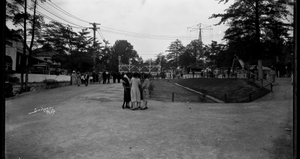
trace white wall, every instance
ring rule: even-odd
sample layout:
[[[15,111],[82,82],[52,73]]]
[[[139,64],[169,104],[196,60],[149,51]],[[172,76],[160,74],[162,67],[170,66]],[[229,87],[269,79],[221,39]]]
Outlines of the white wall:
[[[54,75],[38,74],[28,74],[28,82],[41,82],[46,79],[53,79],[57,81],[70,81],[71,79],[70,75]],[[12,76],[17,77],[20,79],[21,75],[19,74],[15,74]],[[24,75],[24,82],[25,80],[25,73]]]
[[[17,48],[10,47],[6,47],[6,55],[11,57],[12,59],[12,70],[16,70],[17,58]]]

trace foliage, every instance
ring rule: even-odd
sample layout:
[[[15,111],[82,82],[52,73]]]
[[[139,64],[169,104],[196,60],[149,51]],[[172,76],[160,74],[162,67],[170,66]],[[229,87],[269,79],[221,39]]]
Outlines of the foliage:
[[[265,60],[283,54],[284,43],[286,42],[289,36],[288,32],[291,28],[292,24],[287,18],[292,15],[288,10],[288,6],[292,4],[290,0],[276,0],[278,1],[270,0],[237,0],[222,14],[214,14],[209,18],[222,18],[216,25],[218,25],[226,23],[229,27],[225,33],[224,39],[228,41],[228,53],[235,54],[246,61],[250,62],[255,61],[259,58],[261,58]],[[227,4],[228,0],[219,0],[219,3],[223,2]],[[272,48],[277,48],[271,52]]]
[[[179,56],[183,54],[185,49],[185,48],[180,40],[177,39],[173,42],[171,42],[170,46],[169,46],[167,51],[169,52],[166,57],[168,61],[169,64],[170,62],[170,65],[174,67],[174,66],[177,67],[179,66]]]
[[[153,95],[153,93],[155,86],[153,82],[151,81],[150,80],[149,89],[149,94],[152,95]]]
[[[92,46],[92,38],[86,35],[90,33],[85,29],[83,29],[78,33],[72,30],[72,28],[63,25],[57,22],[51,22],[48,24],[46,24],[46,29],[45,33],[47,33],[42,37],[47,41],[42,47],[49,51],[54,51],[58,53],[52,57],[53,60],[61,63],[61,67],[62,67],[70,71],[75,70],[82,72],[92,71],[94,65],[93,60],[94,52],[98,57],[101,48],[100,43],[96,42],[94,46]]]
[[[54,88],[58,87],[59,83],[57,80],[51,79],[46,79],[41,82],[43,83],[46,85],[46,89],[49,88]]]
[[[110,54],[107,54],[107,58],[109,61],[109,67],[111,70],[118,71],[118,62],[119,55],[121,58],[121,63],[128,64],[129,64],[129,60],[131,60],[131,64],[136,64],[140,63],[142,59],[139,56],[136,50],[135,51],[133,45],[126,40],[117,40],[113,46],[112,45],[111,52],[108,53]]]

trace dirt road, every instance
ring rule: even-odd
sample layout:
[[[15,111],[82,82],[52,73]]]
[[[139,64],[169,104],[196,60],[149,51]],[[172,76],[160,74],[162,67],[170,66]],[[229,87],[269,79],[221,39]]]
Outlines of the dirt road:
[[[69,86],[27,94],[7,100],[6,105],[5,137],[6,143],[6,159],[39,159],[43,158],[56,159],[68,158],[100,159],[175,159],[179,158],[186,159],[257,159],[290,158],[292,151],[291,144],[292,126],[291,122],[292,116],[292,89],[288,79],[279,79],[273,93],[261,99],[251,103],[236,104],[202,103],[178,103],[154,101],[149,100],[149,110],[140,110],[134,111],[121,109],[123,91],[121,84],[95,84],[87,86]]]

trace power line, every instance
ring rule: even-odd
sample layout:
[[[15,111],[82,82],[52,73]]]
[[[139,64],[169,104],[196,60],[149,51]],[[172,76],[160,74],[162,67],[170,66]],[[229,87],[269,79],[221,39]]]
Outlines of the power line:
[[[80,29],[85,28],[87,27],[82,27],[74,26],[67,24],[61,22],[46,15],[38,11],[36,12],[38,13],[44,17],[45,18],[49,20],[51,20],[57,22],[58,22],[63,25],[70,27]]]
[[[106,29],[102,29],[103,31],[116,34],[128,36],[140,38],[155,39],[164,39],[168,40],[175,39],[184,39],[188,38],[186,36],[178,37],[172,36],[174,37],[169,36],[155,35],[145,34],[130,32],[123,31],[125,32],[117,31],[115,31]]]
[[[66,11],[52,2],[51,1],[47,1],[45,2],[54,8],[58,10],[68,16],[83,22],[90,23],[92,23],[87,21],[86,21],[75,16]]]
[[[37,5],[49,13],[60,19],[72,24],[77,26],[80,27],[87,28],[83,26],[81,26],[79,25],[69,21],[65,19],[60,17],[49,11],[43,7],[38,4]]]
[[[102,37],[103,41],[105,39],[100,33],[98,29],[97,32],[101,39]]]
[[[99,29],[99,33],[102,35],[103,39],[104,41],[105,39],[105,38],[102,32],[101,33],[101,29]]]

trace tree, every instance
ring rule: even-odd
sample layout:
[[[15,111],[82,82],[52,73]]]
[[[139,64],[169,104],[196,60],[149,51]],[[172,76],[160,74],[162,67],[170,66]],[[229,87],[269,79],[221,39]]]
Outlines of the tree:
[[[95,46],[92,43],[93,38],[86,36],[90,33],[85,29],[83,29],[77,33],[69,27],[57,22],[51,22],[46,25],[45,35],[42,37],[46,40],[46,44],[43,45],[51,51],[53,50],[58,53],[52,57],[53,60],[61,63],[61,67],[62,67],[70,71],[75,70],[83,72],[92,71],[94,65],[93,60],[94,56],[98,57],[103,56],[101,51],[102,47],[100,42],[96,41]],[[100,62],[97,59],[96,62]]]
[[[140,58],[136,50],[135,51],[133,45],[132,45],[126,40],[117,40],[114,45],[113,45],[111,50],[112,50],[110,58],[110,64],[109,64],[111,69],[115,71],[119,70],[118,69],[118,61],[119,55],[121,58],[121,63],[128,64],[130,59],[132,62],[132,64],[138,64],[140,60]]]
[[[27,0],[13,0],[9,2],[6,2],[7,7],[6,18],[8,20],[12,20],[14,25],[20,25],[22,26],[24,30],[23,31],[24,35],[23,36],[23,53],[26,54],[26,50],[28,50],[30,58],[31,56],[34,43],[33,42],[35,34],[37,20],[41,20],[42,22],[43,18],[41,17],[37,17],[36,14],[36,6],[38,2],[44,3],[47,0],[38,0],[40,1],[35,0],[31,0],[32,3],[33,1],[32,11],[33,9],[33,15],[30,15],[27,11],[28,7],[27,4]],[[29,90],[28,89],[27,87],[28,81],[28,75],[31,62],[29,57],[26,65],[25,87],[25,91]],[[30,34],[31,32],[31,40],[29,48],[27,48],[27,30],[28,32],[27,25],[27,20],[29,20],[31,27]],[[21,70],[21,93],[23,90],[23,70]]]
[[[184,52],[185,48],[180,40],[177,39],[173,42],[171,42],[170,46],[169,46],[167,51],[169,52],[166,57],[168,61],[171,65],[176,67],[176,69],[179,65],[179,56]]]
[[[202,42],[201,42],[198,40],[194,40],[192,41],[186,46],[185,53],[190,55],[187,55],[191,57],[191,58],[189,62],[187,63],[191,63],[189,64],[193,65],[197,64],[199,59],[202,58],[203,58],[204,54],[203,53],[203,49]]]
[[[228,41],[229,47],[240,51],[235,53],[239,56],[246,57],[249,62],[261,59],[271,58],[268,54],[266,46],[273,47],[270,45],[261,45],[266,43],[273,44],[273,46],[278,45],[283,43],[289,35],[287,33],[291,27],[291,23],[286,18],[292,14],[288,11],[287,7],[292,4],[290,0],[237,0],[227,9],[225,14],[214,14],[209,18],[221,18],[220,22],[215,25],[219,25],[226,22],[229,27],[225,33],[224,39]],[[226,3],[230,0],[219,0],[219,3],[223,2]],[[273,39],[273,41],[269,40]]]
[[[205,46],[203,50],[204,50],[204,55],[206,59],[206,65],[209,67],[216,68],[214,67],[219,67],[232,66],[229,64],[231,64],[234,54],[231,53],[229,49],[228,51],[226,48],[226,45],[222,44],[218,44],[217,41],[212,41],[211,44]]]

